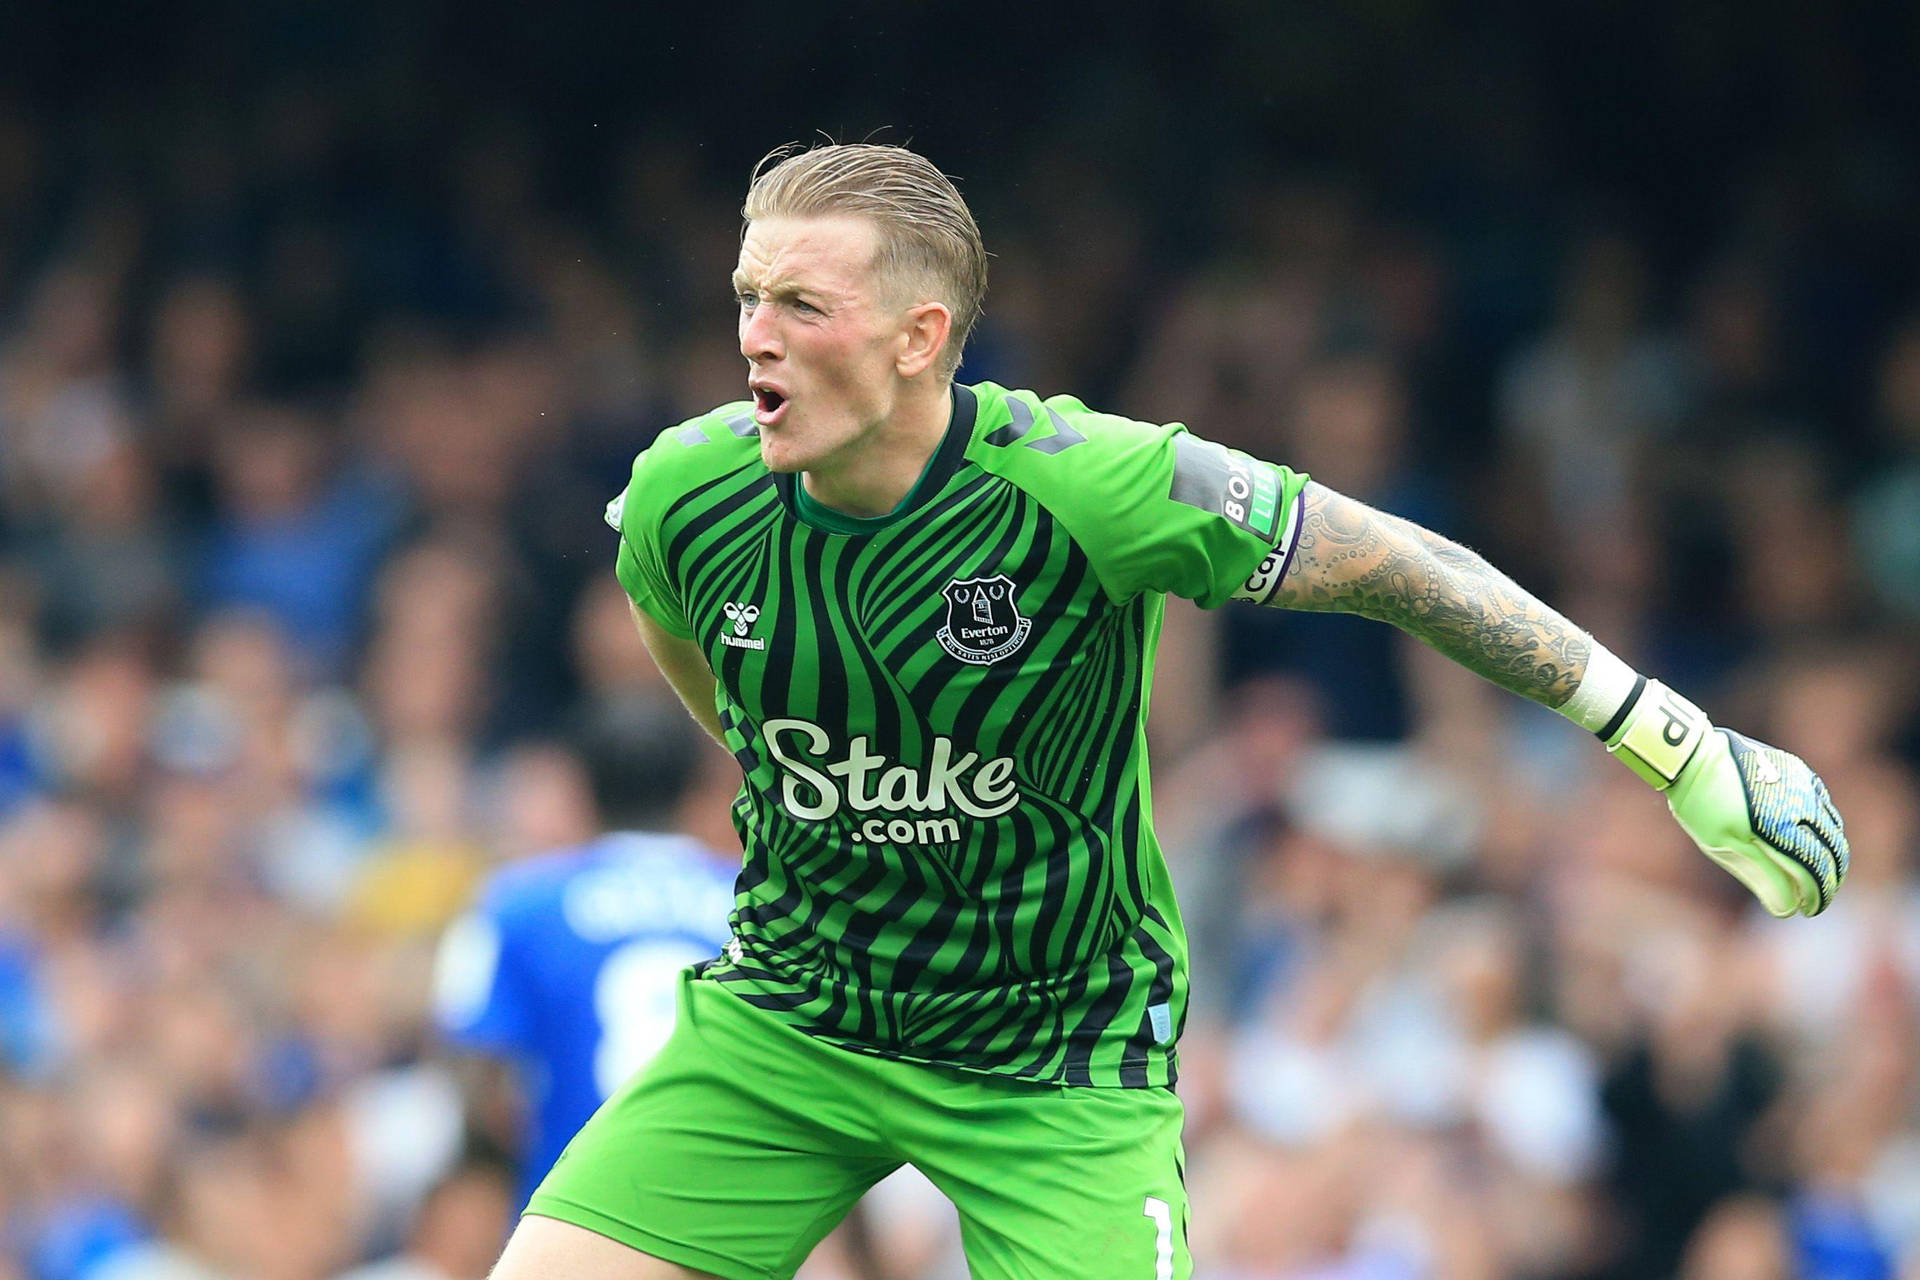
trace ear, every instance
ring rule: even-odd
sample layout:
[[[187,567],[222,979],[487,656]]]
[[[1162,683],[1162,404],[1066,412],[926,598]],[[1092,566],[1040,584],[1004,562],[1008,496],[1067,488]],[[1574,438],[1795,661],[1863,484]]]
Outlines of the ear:
[[[944,350],[952,331],[952,313],[943,303],[927,302],[914,305],[906,310],[902,339],[896,359],[896,370],[905,378],[916,377],[935,364]]]

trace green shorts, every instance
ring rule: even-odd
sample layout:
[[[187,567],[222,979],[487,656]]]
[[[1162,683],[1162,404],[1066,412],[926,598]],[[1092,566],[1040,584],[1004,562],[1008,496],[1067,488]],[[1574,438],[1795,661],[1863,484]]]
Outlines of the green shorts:
[[[676,1028],[658,1056],[605,1104],[575,1137],[533,1197],[526,1212],[573,1223],[658,1257],[732,1280],[787,1280],[868,1188],[904,1163],[912,1163],[955,1203],[974,1280],[1185,1280],[1192,1269],[1186,1242],[1188,1207],[1181,1171],[1182,1104],[1168,1089],[1067,1087],[1014,1080],[855,1053],[818,1041],[691,972],[682,976]]]

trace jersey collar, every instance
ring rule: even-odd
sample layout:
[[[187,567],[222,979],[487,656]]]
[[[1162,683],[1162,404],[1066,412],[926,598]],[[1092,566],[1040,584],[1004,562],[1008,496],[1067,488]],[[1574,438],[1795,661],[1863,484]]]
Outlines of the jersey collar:
[[[891,512],[875,517],[855,517],[824,506],[808,496],[796,473],[776,473],[773,478],[788,512],[803,523],[828,532],[844,534],[868,534],[884,528],[904,518],[939,493],[963,461],[973,433],[977,411],[977,400],[973,389],[954,382],[951,387],[952,407],[950,422],[940,444],[905,498]]]

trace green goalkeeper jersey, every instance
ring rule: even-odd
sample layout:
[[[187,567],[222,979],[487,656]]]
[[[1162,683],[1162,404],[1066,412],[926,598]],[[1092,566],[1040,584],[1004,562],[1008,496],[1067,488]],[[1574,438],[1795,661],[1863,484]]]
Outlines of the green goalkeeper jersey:
[[[1276,588],[1294,544],[1302,476],[1167,427],[1092,412],[1071,396],[1047,399],[986,383],[955,387],[951,426],[911,494],[888,516],[857,520],[813,503],[795,476],[771,473],[762,461],[750,401],[731,404],[664,432],[641,455],[607,518],[621,531],[617,574],[636,605],[671,633],[697,642],[716,673],[718,715],[745,779],[733,811],[745,852],[727,949],[703,974],[800,1030],[849,1049],[1067,1085],[1170,1085],[1186,1003],[1186,939],[1152,823],[1145,730],[1154,655],[1167,592],[1213,607],[1231,598],[1263,599]]]

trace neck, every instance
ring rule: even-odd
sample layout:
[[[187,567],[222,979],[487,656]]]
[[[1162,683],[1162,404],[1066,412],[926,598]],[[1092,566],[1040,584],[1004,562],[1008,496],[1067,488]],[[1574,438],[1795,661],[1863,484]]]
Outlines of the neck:
[[[843,514],[868,519],[890,513],[909,495],[942,441],[951,420],[954,399],[948,383],[901,398],[890,415],[843,454],[801,474],[800,478],[810,499]]]

